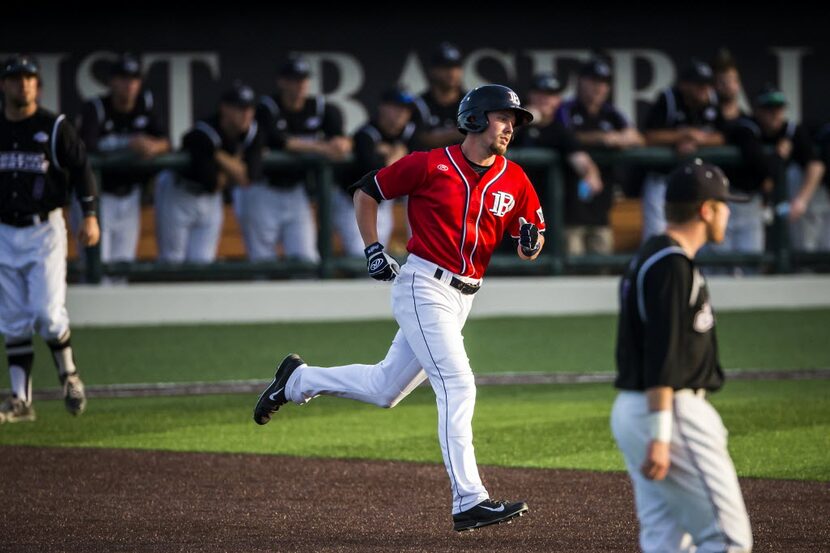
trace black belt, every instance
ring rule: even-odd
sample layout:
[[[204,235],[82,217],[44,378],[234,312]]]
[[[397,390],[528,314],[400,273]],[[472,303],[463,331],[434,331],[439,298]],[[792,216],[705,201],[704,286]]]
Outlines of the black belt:
[[[462,294],[471,295],[479,291],[481,285],[468,284],[453,276],[449,283],[450,286],[459,290]],[[444,272],[441,268],[437,268],[433,278],[441,279]]]
[[[0,223],[1,223],[19,228],[27,227],[48,221],[50,211],[43,211],[34,214],[16,215],[4,214],[0,216]]]

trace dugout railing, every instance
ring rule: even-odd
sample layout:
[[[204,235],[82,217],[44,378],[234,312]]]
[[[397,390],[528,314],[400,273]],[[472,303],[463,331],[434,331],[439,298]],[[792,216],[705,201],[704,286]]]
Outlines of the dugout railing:
[[[125,277],[132,281],[186,281],[347,277],[366,274],[364,260],[334,255],[331,209],[335,172],[348,167],[349,161],[334,163],[317,156],[271,152],[265,155],[264,166],[267,173],[301,169],[306,172],[306,180],[317,204],[319,264],[289,260],[254,262],[243,260],[222,260],[207,265],[169,264],[153,261],[101,264],[99,247],[87,248],[83,260],[70,263],[70,274],[89,283],[99,283],[103,276]],[[534,263],[527,263],[510,254],[494,254],[487,274],[557,275],[584,272],[619,272],[630,259],[630,254],[567,256],[564,237],[565,183],[566,175],[561,156],[547,148],[512,149],[508,156],[526,168],[544,171],[547,176],[545,183],[534,183],[547,188],[542,194],[548,230],[545,251]],[[830,252],[815,253],[795,252],[790,247],[786,215],[776,213],[769,233],[767,250],[760,254],[737,254],[699,255],[698,260],[702,265],[747,266],[766,272],[787,273],[798,267],[830,267]],[[682,160],[672,149],[663,147],[646,147],[623,151],[591,150],[591,156],[599,166],[626,166],[667,172]],[[189,162],[185,153],[172,153],[149,160],[141,160],[129,155],[91,156],[91,162],[99,182],[103,174],[122,172],[145,173],[149,177],[164,169],[181,169]],[[735,147],[702,148],[695,156],[722,166],[735,166],[741,164],[741,155]],[[773,197],[774,205],[787,200],[784,171],[777,175]]]

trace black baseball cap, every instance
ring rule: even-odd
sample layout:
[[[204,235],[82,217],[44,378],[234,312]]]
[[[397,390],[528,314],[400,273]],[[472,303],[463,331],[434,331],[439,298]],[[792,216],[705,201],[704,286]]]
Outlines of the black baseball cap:
[[[220,98],[221,103],[240,108],[249,108],[254,107],[256,99],[255,91],[249,86],[239,81],[235,81],[232,86],[225,91]]]
[[[579,70],[578,75],[581,77],[585,77],[595,79],[604,82],[610,83],[612,79],[612,73],[610,65],[605,61],[599,58],[594,58],[582,65]]]
[[[387,89],[381,94],[380,101],[382,103],[387,103],[394,104],[410,108],[414,106],[414,97],[405,90],[399,87],[392,87]]]
[[[698,59],[693,58],[683,69],[680,74],[678,81],[683,82],[711,85],[714,83],[714,75],[710,66],[706,63]]]
[[[299,56],[291,56],[281,65],[278,71],[278,76],[283,78],[292,79],[304,79],[309,77],[311,73],[311,67],[307,60]]]
[[[24,75],[39,76],[39,65],[33,56],[22,54],[17,54],[11,56],[4,61],[0,74],[0,78],[4,78],[16,75]]]
[[[460,67],[462,64],[462,58],[460,50],[454,45],[448,42],[442,42],[436,51],[434,51],[430,59],[430,65],[434,67]]]
[[[715,200],[727,202],[748,202],[750,197],[743,194],[737,194],[730,192],[728,179],[720,168],[713,164],[703,162],[700,157],[679,166],[668,177],[665,202],[679,202],[688,203],[709,200]]]
[[[110,70],[111,76],[117,76],[133,78],[142,78],[142,66],[138,57],[132,54],[126,53],[118,57],[112,64]]]
[[[788,103],[785,94],[777,87],[768,83],[761,89],[755,99],[756,106],[760,108],[778,108],[787,106]]]
[[[531,83],[530,90],[540,92],[551,94],[560,94],[565,87],[564,83],[552,72],[546,72],[534,75]]]

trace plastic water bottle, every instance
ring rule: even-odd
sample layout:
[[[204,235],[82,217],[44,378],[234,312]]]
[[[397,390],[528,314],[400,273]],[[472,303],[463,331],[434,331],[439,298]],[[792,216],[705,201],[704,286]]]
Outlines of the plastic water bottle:
[[[789,215],[790,210],[790,206],[789,202],[779,202],[775,207],[775,214],[781,217],[785,217]]]
[[[577,191],[579,199],[584,202],[587,202],[591,200],[593,196],[593,191],[589,183],[585,179],[581,179],[578,184]]]

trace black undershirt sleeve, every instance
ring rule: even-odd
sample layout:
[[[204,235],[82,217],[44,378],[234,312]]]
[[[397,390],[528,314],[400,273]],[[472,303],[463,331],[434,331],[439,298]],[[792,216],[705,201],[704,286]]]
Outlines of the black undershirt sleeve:
[[[78,135],[70,121],[65,120],[60,123],[57,131],[56,152],[58,164],[68,173],[70,187],[74,190],[82,209],[84,216],[96,215],[98,192],[96,182],[88,158],[85,145]]]
[[[359,189],[367,194],[380,203],[383,199],[375,181],[375,176],[378,172],[378,170],[374,170],[367,173],[348,188],[348,192],[352,195]]]
[[[683,347],[688,302],[691,290],[691,272],[688,261],[679,255],[670,254],[653,265],[647,272],[640,292],[644,294],[645,310],[647,319],[644,323],[645,348],[644,353],[645,374],[644,383],[646,389],[659,386],[668,386],[676,389],[683,387],[684,379],[682,372],[684,367]]]

